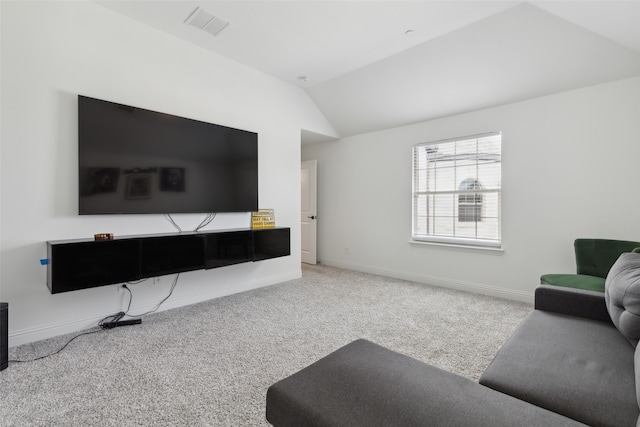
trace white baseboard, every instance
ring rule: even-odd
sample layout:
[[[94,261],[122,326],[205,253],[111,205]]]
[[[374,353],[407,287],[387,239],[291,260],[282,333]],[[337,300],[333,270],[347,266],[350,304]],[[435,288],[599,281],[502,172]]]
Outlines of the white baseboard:
[[[83,318],[65,321],[12,331],[8,337],[8,346],[12,347],[90,328],[97,326],[98,322],[106,317],[115,314],[111,311]],[[188,295],[177,298],[169,298],[157,311],[159,312],[189,305],[233,294],[247,291],[300,278],[301,274],[294,272],[289,272],[278,276],[273,276],[235,286],[219,287],[209,292]],[[135,306],[130,309],[131,313],[143,313],[155,308],[156,303],[147,305]]]
[[[321,263],[324,265],[384,276],[451,289],[474,293],[533,304],[534,302],[534,294],[530,292],[506,289],[490,285],[449,279],[445,278],[422,274],[418,274],[353,263],[348,263],[327,259],[322,259]]]
[[[533,293],[506,289],[484,284],[460,281],[422,274],[416,274],[359,264],[323,259],[321,263],[325,265],[389,277],[446,288],[475,293],[533,304]],[[112,311],[107,313],[99,313],[93,316],[73,320],[54,323],[12,331],[9,335],[9,347],[15,346],[74,332],[96,326],[101,319],[113,314]],[[171,298],[157,310],[163,311],[193,304],[233,294],[247,291],[299,278],[301,274],[294,272],[289,272],[278,276],[272,276],[240,285],[217,288],[209,292],[188,295],[178,298]],[[155,307],[154,303],[149,305],[132,307],[131,311],[135,313],[145,312]]]

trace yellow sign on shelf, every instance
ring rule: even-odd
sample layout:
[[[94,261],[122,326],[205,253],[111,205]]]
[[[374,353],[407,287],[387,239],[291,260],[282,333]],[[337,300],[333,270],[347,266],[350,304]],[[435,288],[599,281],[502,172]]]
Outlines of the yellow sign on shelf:
[[[258,229],[275,228],[275,217],[273,209],[261,209],[257,212],[252,212],[251,221],[251,229]]]

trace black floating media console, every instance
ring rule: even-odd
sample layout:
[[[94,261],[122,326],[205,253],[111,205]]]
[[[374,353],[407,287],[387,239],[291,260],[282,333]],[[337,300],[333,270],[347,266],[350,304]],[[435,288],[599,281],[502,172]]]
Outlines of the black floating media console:
[[[52,294],[137,280],[188,271],[216,268],[241,263],[251,262],[286,256],[290,255],[290,229],[281,227],[259,230],[245,229],[206,231],[117,237],[112,240],[102,240],[84,239],[53,241],[47,242],[48,263],[47,268],[47,285]]]

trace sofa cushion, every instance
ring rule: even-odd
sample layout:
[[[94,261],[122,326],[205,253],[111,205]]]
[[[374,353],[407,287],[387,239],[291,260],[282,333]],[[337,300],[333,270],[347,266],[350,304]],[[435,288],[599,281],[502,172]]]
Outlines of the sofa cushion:
[[[640,338],[640,253],[623,253],[614,264],[607,275],[605,287],[605,298],[607,309],[615,326],[632,344],[635,348]]]
[[[582,289],[586,290],[603,292],[605,288],[605,279],[600,277],[581,274],[546,274],[541,276],[541,283],[550,285]]]
[[[634,355],[635,378],[636,390],[636,397],[638,406],[640,407],[640,346],[637,346]],[[640,418],[639,421],[640,423]]]
[[[536,310],[531,313],[498,352],[490,365],[480,378],[480,383],[494,389],[590,425],[605,426],[634,426],[640,413],[636,399],[634,364],[634,349],[612,324],[558,313]]]
[[[267,391],[266,419],[276,427],[324,426],[408,427],[415,426],[464,426],[510,427],[519,425],[534,426],[567,426],[582,425],[575,421],[482,386],[470,380],[395,352],[365,340],[357,340],[343,347],[296,373],[272,385]]]

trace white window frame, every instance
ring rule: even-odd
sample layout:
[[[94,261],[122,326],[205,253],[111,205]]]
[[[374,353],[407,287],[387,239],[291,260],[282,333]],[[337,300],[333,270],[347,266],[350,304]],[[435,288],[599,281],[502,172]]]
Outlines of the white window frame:
[[[496,249],[502,249],[501,177],[502,169],[502,136],[500,131],[436,141],[417,144],[412,147],[412,243],[432,243]],[[420,163],[423,168],[417,171],[418,161],[416,157],[420,150],[448,143],[447,148],[455,147],[460,143],[468,143],[474,140],[477,148],[479,140],[497,137],[499,141],[499,153],[493,157],[492,163],[497,164],[497,181],[485,188],[480,180],[481,188],[473,190],[473,193],[462,191],[458,186],[463,179],[472,178],[478,180],[477,176],[473,177],[459,176],[455,188],[448,188],[444,191],[437,188],[430,190],[419,184],[420,177],[426,179],[427,170],[431,167],[436,168],[435,161],[425,163]],[[482,222],[482,217],[477,221],[472,221],[475,225],[475,236],[460,235],[457,226],[452,224],[452,231],[447,233],[432,230],[430,224],[434,223],[436,215],[429,212],[436,211],[429,208],[429,200],[435,200],[436,196],[449,195],[459,202],[459,195],[483,195],[482,200],[492,197],[498,199],[490,207],[495,214],[492,218],[493,222],[497,219],[497,225],[490,227],[491,231],[479,230],[478,223]],[[448,217],[452,222],[459,221],[458,214],[452,206]],[[487,159],[479,157],[480,153],[476,147],[476,166]],[[454,170],[458,168],[457,163],[450,169]],[[467,158],[467,169],[469,165]],[[480,209],[484,210],[485,206]]]

